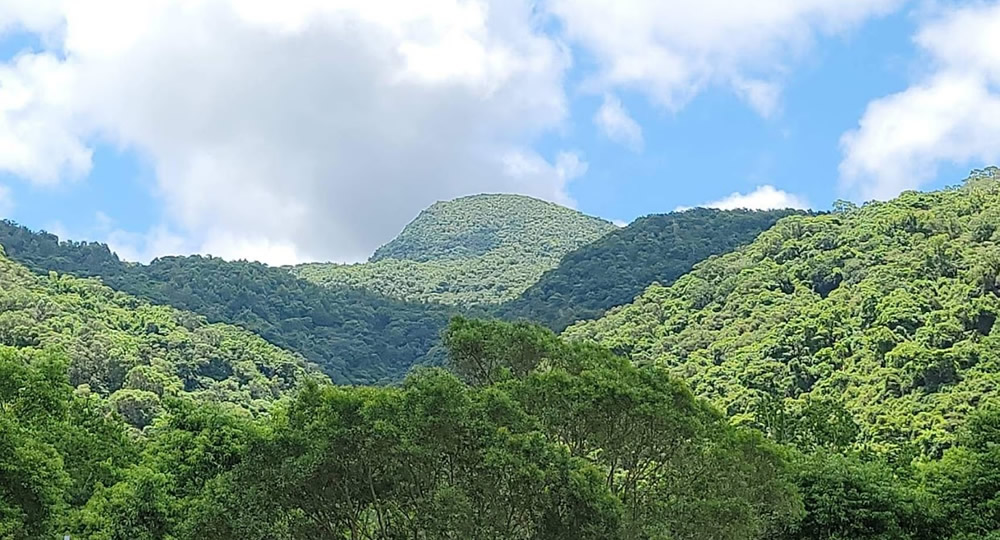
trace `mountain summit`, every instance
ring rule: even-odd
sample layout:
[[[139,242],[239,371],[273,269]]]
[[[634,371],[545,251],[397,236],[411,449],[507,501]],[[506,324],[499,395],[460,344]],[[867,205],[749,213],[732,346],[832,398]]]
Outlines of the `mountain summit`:
[[[566,253],[594,241],[616,228],[610,222],[549,202],[521,195],[501,194],[481,194],[436,203],[422,212],[394,239],[377,250],[368,263],[345,265],[325,263],[300,265],[293,270],[300,277],[325,285],[348,285],[367,289],[406,300],[472,305],[493,304],[514,298],[536,281],[546,271],[555,267]]]
[[[370,260],[399,259],[421,261],[466,259],[484,256],[509,249],[528,256],[544,258],[558,257],[613,230],[614,226],[606,221],[557,204],[522,195],[506,194],[479,194],[436,203],[424,210],[393,240],[376,250]]]

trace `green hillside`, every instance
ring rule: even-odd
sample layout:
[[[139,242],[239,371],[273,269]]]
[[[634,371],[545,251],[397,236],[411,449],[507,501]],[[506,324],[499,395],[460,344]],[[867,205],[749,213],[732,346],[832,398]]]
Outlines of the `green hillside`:
[[[791,210],[759,211],[737,210],[727,211],[697,208],[688,211],[646,216],[639,219],[567,254],[557,267],[545,273],[516,299],[503,304],[498,311],[507,318],[522,318],[539,322],[559,332],[576,321],[598,318],[609,308],[630,302],[654,281],[667,286],[692,268],[694,264],[714,255],[727,252],[751,241],[762,231],[768,229],[779,219],[795,212]]]
[[[165,257],[144,265],[121,262],[104,244],[59,241],[55,235],[34,232],[9,222],[0,222],[0,245],[4,245],[10,257],[41,273],[53,270],[84,276],[99,277],[109,286],[152,302],[198,313],[212,322],[222,322],[241,326],[279,346],[302,355],[340,383],[385,383],[399,381],[414,364],[440,362],[434,347],[453,309],[429,305],[407,303],[363,290],[343,286],[323,287],[295,277],[283,269],[242,261],[229,262],[213,257]]]
[[[302,357],[278,348],[241,329],[223,324],[208,324],[202,316],[161,306],[154,306],[101,285],[97,281],[56,274],[37,276],[6,258],[0,248],[0,347],[25,355],[53,352],[66,356],[69,383],[79,391],[108,398],[112,407],[139,428],[150,424],[161,408],[161,400],[183,396],[206,401],[232,403],[252,412],[266,411],[271,403],[298,386],[309,373],[316,375],[316,369],[308,367]]]
[[[31,355],[0,348],[0,536],[17,540],[49,537],[178,539],[447,538],[531,540],[621,540],[651,538],[670,530],[672,538],[750,540],[783,530],[800,521],[804,510],[780,450],[757,434],[728,426],[722,416],[664,373],[636,367],[599,349],[566,344],[539,328],[456,320],[448,334],[449,355],[457,372],[468,375],[469,351],[480,350],[498,370],[490,371],[491,383],[468,384],[439,368],[413,373],[399,388],[366,388],[310,384],[268,416],[256,419],[205,402],[169,401],[164,412],[141,436],[129,437],[118,416],[101,414],[101,401],[72,391],[58,355]],[[525,371],[515,378],[502,373],[513,350]],[[574,407],[558,407],[563,399],[574,399]],[[643,423],[645,430],[626,429],[631,423]]]
[[[420,261],[463,259],[507,253],[518,253],[530,263],[533,258],[544,259],[558,257],[580,245],[590,242],[614,228],[611,223],[550,202],[516,194],[479,194],[436,203],[423,211],[393,240],[376,250],[371,259],[373,263],[387,258]]]
[[[495,304],[514,298],[536,281],[545,271],[555,267],[563,255],[602,236],[616,228],[610,223],[555,204],[524,196],[504,194],[484,194],[436,203],[419,214],[395,239],[378,249],[367,263],[348,265],[317,263],[296,266],[291,270],[298,276],[323,285],[347,285],[410,301],[424,301],[457,305]]]
[[[638,363],[663,365],[689,382],[696,393],[711,398],[739,423],[759,426],[780,441],[814,437],[804,426],[841,408],[847,415],[833,416],[845,429],[835,436],[882,453],[919,452],[934,455],[954,441],[954,430],[970,412],[997,397],[1000,377],[1000,330],[993,325],[1000,310],[1000,176],[996,167],[976,172],[963,186],[932,193],[906,192],[894,201],[869,203],[859,208],[843,206],[830,215],[787,217],[744,249],[707,260],[669,287],[653,285],[632,304],[611,311],[602,319],[567,328],[566,336],[599,341]]]
[[[445,318],[455,311],[431,304],[409,304],[351,288],[319,287],[276,267],[204,257],[168,257],[147,265],[124,264],[102,244],[69,243],[7,223],[0,225],[0,243],[36,274],[0,255],[0,538],[18,540],[59,537],[176,539],[449,538],[532,540],[951,540],[996,539],[1000,524],[1000,409],[997,402],[1000,288],[1000,170],[988,169],[959,188],[852,208],[841,204],[833,214],[787,216],[743,248],[705,260],[670,286],[652,285],[631,305],[612,309],[603,319],[569,327],[563,340],[539,325],[455,318],[441,335]],[[417,358],[449,368],[417,368],[397,386],[337,386],[312,374],[303,358],[216,319],[231,320],[321,361],[339,380],[396,381]],[[713,222],[722,238],[733,238],[725,224],[766,214],[697,212],[707,239]],[[48,272],[48,268],[95,276],[160,303],[192,307],[203,316],[151,304],[93,281]],[[662,264],[630,254],[624,241],[622,259]]]
[[[203,400],[164,400],[162,414],[138,435],[97,395],[74,391],[67,380],[65,358],[56,352],[0,347],[0,537],[16,540],[59,537],[98,539],[173,539],[452,538],[522,540],[721,540],[986,540],[1000,525],[994,502],[1000,490],[1000,412],[987,409],[973,416],[943,458],[893,466],[870,456],[815,448],[805,451],[767,441],[755,430],[730,425],[721,413],[693,395],[682,382],[655,366],[638,367],[590,343],[566,343],[539,326],[457,319],[445,334],[451,373],[436,368],[416,371],[399,387],[347,387],[310,383],[267,415],[256,417]]]

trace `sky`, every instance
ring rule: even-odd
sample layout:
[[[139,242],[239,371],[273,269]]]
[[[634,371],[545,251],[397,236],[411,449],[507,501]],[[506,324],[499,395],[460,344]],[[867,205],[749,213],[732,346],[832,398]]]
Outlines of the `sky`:
[[[68,238],[106,242],[126,260],[146,262],[157,256],[197,253],[278,264],[364,260],[425,207],[437,201],[480,192],[522,192],[620,223],[645,215],[698,206],[829,209],[835,200],[888,199],[907,189],[935,189],[959,183],[971,169],[1000,163],[1000,2],[912,0],[702,0],[696,3],[678,0],[282,0],[0,0],[0,216]]]

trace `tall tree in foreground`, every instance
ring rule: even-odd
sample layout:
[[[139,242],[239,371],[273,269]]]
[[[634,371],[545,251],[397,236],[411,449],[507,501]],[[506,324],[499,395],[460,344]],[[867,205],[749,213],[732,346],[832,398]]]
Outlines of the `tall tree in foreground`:
[[[738,430],[727,425],[723,416],[702,400],[696,400],[683,384],[658,368],[637,368],[603,348],[587,344],[564,342],[549,331],[535,325],[455,319],[445,336],[453,369],[471,382],[481,384],[487,380],[510,394],[543,428],[550,439],[567,448],[571,455],[589,461],[601,470],[605,486],[623,506],[623,538],[674,538],[678,539],[759,538],[796,519],[801,509],[794,487],[784,480],[785,465],[776,447],[753,432]]]

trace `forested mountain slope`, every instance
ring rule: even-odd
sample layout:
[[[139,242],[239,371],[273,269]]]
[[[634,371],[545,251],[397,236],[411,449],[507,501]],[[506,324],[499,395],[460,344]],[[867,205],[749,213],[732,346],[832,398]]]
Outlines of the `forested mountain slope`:
[[[345,265],[318,263],[296,266],[291,270],[298,276],[325,285],[347,285],[362,288],[400,299],[462,305],[494,304],[514,298],[539,278],[543,272],[556,266],[564,254],[593,241],[616,228],[613,224],[552,203],[525,196],[506,194],[482,194],[436,203],[419,214],[395,239],[378,249],[367,263]]]
[[[52,270],[83,276],[100,277],[108,286],[153,302],[196,312],[213,321],[239,325],[286,349],[298,352],[340,383],[382,383],[399,381],[413,364],[435,362],[434,351],[441,330],[454,310],[440,306],[408,303],[350,287],[323,287],[295,277],[283,269],[242,261],[229,262],[213,257],[165,257],[144,265],[121,262],[104,244],[61,242],[54,235],[33,232],[8,222],[0,222],[0,242],[11,257],[42,273]]]
[[[27,355],[53,350],[66,356],[70,384],[83,392],[93,392],[110,400],[111,406],[137,427],[147,426],[160,411],[162,399],[184,396],[206,401],[234,403],[252,412],[265,411],[273,401],[300,385],[310,372],[317,377],[319,372],[307,365],[303,358],[274,346],[244,330],[223,324],[209,324],[200,316],[166,307],[152,305],[111,289],[95,281],[64,275],[37,276],[6,258],[0,248],[0,346]]]
[[[794,437],[794,426],[809,422],[817,404],[835,412],[841,406],[860,428],[856,441],[876,451],[901,452],[911,443],[932,456],[953,441],[953,427],[973,410],[997,397],[1000,380],[1000,330],[994,324],[1000,309],[1000,175],[995,167],[975,173],[963,186],[932,193],[907,192],[893,201],[872,203],[827,215],[787,217],[743,249],[707,260],[669,287],[653,285],[632,304],[611,311],[604,318],[567,328],[567,337],[599,341],[640,364],[661,364],[691,383],[695,393],[710,397],[739,422],[758,425],[780,440]],[[853,440],[855,432],[841,434]]]
[[[764,538],[799,522],[804,510],[781,451],[756,433],[728,426],[723,417],[662,372],[636,368],[598,348],[565,344],[540,328],[459,320],[448,334],[450,357],[461,375],[472,351],[497,370],[488,372],[493,381],[469,385],[441,368],[412,373],[400,388],[365,388],[310,384],[267,417],[256,419],[205,403],[175,400],[142,436],[130,438],[115,415],[103,415],[99,402],[71,391],[58,355],[15,354],[0,346],[0,536],[17,540],[68,535],[72,538],[280,539],[347,538],[450,538],[522,540],[624,540],[659,537],[696,540]],[[512,357],[523,370],[515,377],[505,376],[502,366]],[[645,430],[627,429],[641,423]]]
[[[701,275],[709,292],[682,306],[699,332],[688,340],[713,339],[731,324],[763,341],[767,352],[778,348],[754,317],[801,287],[811,289],[794,308],[831,299],[871,277],[928,279],[941,289],[967,273],[949,249],[909,252],[940,226],[954,237],[954,251],[983,255],[978,291],[962,289],[939,302],[973,301],[948,311],[969,325],[949,325],[945,315],[914,316],[911,302],[861,307],[863,320],[886,321],[932,360],[958,352],[980,364],[959,366],[964,381],[979,375],[978,384],[954,401],[974,403],[979,412],[948,415],[957,433],[916,460],[906,449],[910,432],[888,442],[896,452],[878,453],[854,445],[859,423],[869,434],[868,419],[847,413],[835,394],[814,392],[805,400],[758,399],[739,427],[654,361],[636,365],[587,340],[564,341],[536,324],[454,319],[443,337],[449,369],[419,369],[394,387],[335,386],[309,376],[300,359],[234,327],[204,324],[198,316],[152,306],[88,280],[56,275],[36,276],[0,256],[0,538],[130,538],[223,539],[402,538],[682,540],[965,540],[995,538],[1000,526],[1000,409],[989,406],[994,380],[974,371],[992,372],[990,328],[1000,269],[986,254],[994,237],[992,201],[1000,198],[1000,188],[991,179],[952,194],[908,195],[892,203],[816,218],[789,217],[749,248],[699,265],[694,276],[712,268],[730,275]],[[130,266],[120,277],[138,268],[155,295],[193,283],[186,295],[217,293],[268,314],[263,301],[222,276],[230,271],[279,289],[253,272],[278,270],[255,265],[228,266],[217,259],[176,258],[156,272]],[[58,244],[35,250],[37,264],[109,264],[100,245]],[[849,391],[858,373],[838,351],[869,344],[834,334],[834,352],[816,356],[841,362],[818,376],[815,388],[838,388],[822,379],[846,379]],[[791,326],[779,346],[822,343],[823,318]],[[711,294],[739,296],[738,309],[716,302],[718,312],[750,317],[746,322],[714,320],[694,307],[712,305]],[[666,338],[652,322],[649,333],[622,334],[621,349],[639,352]],[[719,356],[723,389],[748,381],[771,389],[766,373],[736,369],[738,381],[729,385],[725,347]],[[826,266],[807,262],[817,248],[854,263]],[[661,303],[649,302],[623,325],[662,313]],[[777,288],[745,263],[755,261],[777,275]],[[835,244],[850,240],[873,254],[842,252]],[[815,229],[836,228],[831,241],[815,238]],[[23,232],[21,248],[46,237]],[[301,389],[270,407],[265,391],[280,397]],[[125,365],[124,390],[111,391]],[[849,232],[873,221],[878,232]],[[793,259],[795,272],[780,272],[780,265]],[[242,409],[268,409],[270,414],[253,416]],[[220,288],[199,284],[198,279],[221,282]],[[746,424],[765,429],[771,442]],[[876,367],[860,376],[881,377]],[[932,392],[925,375],[920,392]],[[894,275],[896,265],[913,270]]]
[[[453,538],[523,540],[719,540],[964,540],[994,538],[1000,524],[995,505],[1000,489],[1000,413],[987,409],[970,419],[956,445],[938,459],[892,466],[881,460],[822,447],[796,449],[770,443],[753,430],[731,426],[719,413],[658,367],[636,366],[589,343],[564,343],[539,326],[455,319],[445,336],[452,374],[436,368],[413,372],[399,388],[348,387],[308,382],[293,398],[280,401],[268,415],[253,417],[235,408],[196,399],[166,399],[154,423],[137,435],[97,394],[75,391],[68,381],[65,356],[54,350],[0,346],[0,537],[21,540],[60,537],[103,539],[174,539]]]
[[[516,299],[503,304],[497,311],[507,318],[522,318],[539,322],[557,331],[577,321],[598,318],[609,308],[630,302],[654,281],[667,286],[692,268],[694,264],[713,255],[727,252],[751,241],[761,232],[771,227],[778,219],[797,212],[793,210],[756,211],[744,210],[720,210],[697,208],[692,210],[643,217],[567,254],[557,267],[545,273]]]

